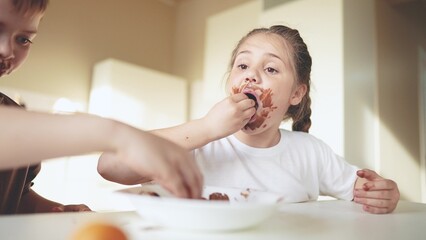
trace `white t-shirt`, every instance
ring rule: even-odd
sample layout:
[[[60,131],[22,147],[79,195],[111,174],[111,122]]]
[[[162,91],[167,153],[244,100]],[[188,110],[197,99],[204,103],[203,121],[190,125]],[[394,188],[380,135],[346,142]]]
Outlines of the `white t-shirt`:
[[[322,141],[307,133],[281,130],[281,137],[279,143],[271,148],[257,148],[251,147],[241,142],[233,135],[210,143],[201,148],[194,150],[194,155],[204,175],[205,184],[211,186],[227,187],[275,192],[283,196],[285,202],[299,202],[315,200],[321,195],[330,196],[340,199],[353,200],[353,188],[357,177],[356,172],[358,168],[347,163],[344,159],[333,152],[331,148]]]

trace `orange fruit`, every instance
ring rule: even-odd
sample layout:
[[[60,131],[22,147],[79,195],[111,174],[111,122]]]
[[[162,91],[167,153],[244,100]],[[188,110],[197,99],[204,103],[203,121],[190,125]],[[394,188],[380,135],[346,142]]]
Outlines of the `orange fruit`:
[[[120,228],[112,224],[107,223],[95,222],[97,223],[92,223],[85,225],[76,231],[71,239],[74,240],[127,240],[127,236],[125,234]]]

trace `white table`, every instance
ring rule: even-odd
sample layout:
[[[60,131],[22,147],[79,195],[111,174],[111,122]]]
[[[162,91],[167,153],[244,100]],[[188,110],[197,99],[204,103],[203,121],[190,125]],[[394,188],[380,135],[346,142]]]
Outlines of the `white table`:
[[[203,240],[238,239],[244,240],[293,239],[325,239],[329,240],[340,239],[384,239],[388,240],[395,239],[426,239],[426,204],[414,203],[401,201],[393,214],[376,215],[363,212],[361,206],[352,202],[340,201],[319,201],[314,202],[291,204],[284,205],[276,215],[257,227],[235,232],[193,232],[151,227],[149,222],[145,221],[134,212],[84,213],[40,214],[5,216],[0,216],[0,240],[7,240],[54,240],[69,239],[76,228],[91,221],[99,220],[112,221],[126,231],[130,239],[148,239],[152,240],[159,239],[199,239]]]

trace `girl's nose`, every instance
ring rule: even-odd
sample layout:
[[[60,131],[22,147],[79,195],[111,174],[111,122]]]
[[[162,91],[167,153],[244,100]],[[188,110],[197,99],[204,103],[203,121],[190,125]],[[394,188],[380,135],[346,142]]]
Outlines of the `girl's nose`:
[[[256,82],[256,79],[251,77],[248,77],[244,80],[247,82]]]
[[[253,69],[249,69],[246,73],[245,80],[245,82],[254,83],[255,83],[259,84],[260,82],[260,77],[257,71],[258,70]]]

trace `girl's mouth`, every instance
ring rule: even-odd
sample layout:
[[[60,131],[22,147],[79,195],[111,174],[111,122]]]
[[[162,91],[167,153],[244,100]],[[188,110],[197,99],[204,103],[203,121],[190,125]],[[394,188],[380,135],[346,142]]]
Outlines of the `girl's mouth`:
[[[250,99],[251,99],[255,102],[255,106],[254,106],[256,110],[257,110],[259,106],[257,98],[255,95],[255,94],[247,92],[243,93]]]
[[[248,98],[253,100],[255,102],[255,106],[254,106],[256,111],[255,112],[255,113],[250,119],[248,123],[252,123],[252,122],[256,121],[257,117],[257,113],[259,106],[259,100],[256,93],[251,89],[244,89],[243,92]]]

